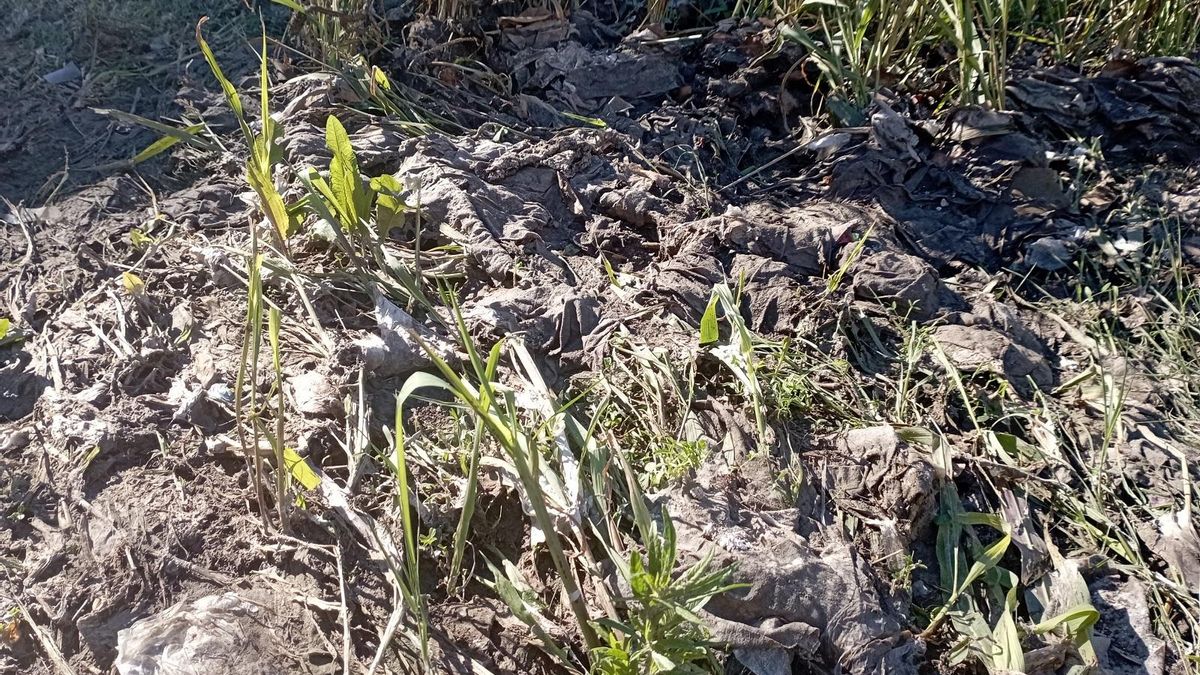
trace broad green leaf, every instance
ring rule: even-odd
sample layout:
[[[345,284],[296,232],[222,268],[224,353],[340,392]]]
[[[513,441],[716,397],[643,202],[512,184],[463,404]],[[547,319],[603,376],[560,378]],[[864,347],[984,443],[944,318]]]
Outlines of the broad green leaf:
[[[131,164],[135,165],[148,160],[158,155],[172,147],[184,139],[171,134],[160,138],[136,154],[130,161]],[[204,128],[202,124],[197,124],[186,127],[183,131],[189,134],[193,134],[200,131]]]
[[[92,111],[100,115],[128,124],[134,124],[156,132],[164,136],[180,141],[184,141],[205,149],[216,149],[215,145],[209,141],[196,135],[199,131],[203,130],[204,125],[198,124],[182,128],[173,126],[131,113],[112,109],[98,108],[92,108]],[[154,143],[149,147],[154,147]]]
[[[315,168],[309,167],[307,171],[301,172],[299,177],[309,193],[303,204],[326,224],[331,236],[327,238],[338,243],[343,251],[354,251],[341,228],[339,216],[330,210],[332,203],[332,192],[328,184]],[[318,227],[318,232],[325,228]]]
[[[406,434],[403,423],[403,403],[398,393],[394,421],[394,449],[392,466],[397,483],[397,492],[402,525],[405,541],[405,556],[408,569],[408,578],[413,585],[413,593],[419,593],[419,574],[416,525],[413,521],[408,481],[407,455],[405,441]]]
[[[128,295],[136,297],[141,296],[145,291],[145,284],[140,277],[133,273],[127,271],[122,273],[122,285]]]
[[[1074,640],[1079,640],[1081,636],[1086,639],[1086,631],[1092,627],[1100,618],[1098,610],[1090,604],[1072,608],[1056,616],[1039,623],[1030,629],[1033,633],[1041,634],[1052,631],[1061,626],[1065,626]]]
[[[659,670],[668,672],[674,670],[676,666],[675,662],[668,658],[664,655],[657,652],[651,652],[651,658],[656,668]]]
[[[972,583],[978,579],[989,570],[995,567],[1003,557],[1011,543],[1011,536],[1006,534],[984,550],[979,559],[975,561],[956,592],[961,593]]]
[[[564,111],[561,111],[561,114],[566,117],[586,124],[598,128],[607,128],[607,123],[603,120],[599,118],[584,116]]]
[[[710,299],[702,316],[700,324],[700,344],[703,345],[715,342],[719,339],[719,332],[716,311],[719,300],[718,296],[714,294]]]
[[[100,454],[101,450],[100,446],[96,445],[82,458],[81,462],[82,466],[86,469],[96,457]]]
[[[319,476],[307,462],[307,460],[298,454],[293,448],[285,447],[283,456],[285,465],[292,478],[306,490],[312,490],[319,486],[320,480]]]
[[[397,395],[397,405],[402,407],[415,392],[422,388],[430,388],[439,389],[456,396],[459,394],[454,387],[444,379],[428,372],[418,371],[408,377]]]
[[[390,80],[384,72],[376,66],[372,66],[372,74],[374,83],[386,91],[390,91],[392,87]]]
[[[635,597],[643,600],[651,597],[654,591],[654,589],[650,581],[649,575],[645,569],[645,564],[640,553],[635,551],[631,554],[630,563],[630,588]]]
[[[830,96],[825,105],[829,107],[829,113],[838,120],[841,126],[855,126],[862,125],[866,120],[866,116],[856,105],[846,100],[840,96]]]
[[[394,175],[384,174],[371,179],[370,184],[373,189],[378,192],[389,192],[397,195],[403,192],[404,187],[398,179]]]
[[[1031,461],[1040,458],[1040,453],[1037,448],[1012,434],[991,431],[985,437],[987,446],[1003,461],[1012,464],[1017,460]]]
[[[340,223],[344,216],[341,212],[332,188],[327,180],[314,168],[310,167],[307,173],[301,175],[301,179],[314,195],[314,199],[310,200],[309,206],[320,216],[328,219],[331,223],[336,225]]]
[[[624,287],[622,282],[616,271],[611,264],[606,256],[600,251],[599,256],[609,281],[615,288],[620,289]]]
[[[1047,539],[1048,550],[1055,568],[1055,573],[1043,577],[1045,597],[1042,603],[1051,603],[1055,606],[1069,608],[1056,616],[1042,619],[1031,631],[1037,635],[1063,628],[1076,648],[1085,665],[1096,665],[1098,661],[1096,651],[1091,641],[1093,627],[1100,618],[1099,612],[1091,603],[1091,594],[1075,562],[1062,556],[1051,540]]]
[[[253,138],[251,145],[251,156],[248,162],[247,175],[248,181],[259,197],[262,210],[277,232],[282,240],[286,240],[292,230],[293,218],[274,182],[273,168],[277,162],[280,151],[276,142],[278,130],[274,121],[270,115],[269,98],[270,86],[267,53],[267,40],[264,30],[261,40],[260,63],[260,96],[261,132]]]
[[[383,175],[370,179],[370,188],[375,194],[375,221],[378,232],[381,237],[386,237],[389,231],[393,228],[401,225],[408,207],[401,195],[405,188],[394,175]]]
[[[269,167],[278,161],[280,151],[277,146],[277,128],[274,120],[270,115],[269,97],[270,87],[267,52],[267,39],[264,28],[261,40],[260,65],[260,98],[261,132],[257,140],[261,141],[259,145],[260,156],[259,161],[262,166]]]
[[[155,239],[147,235],[139,228],[133,228],[130,233],[130,241],[133,246],[137,248],[144,248],[155,243]]]
[[[468,483],[464,495],[463,506],[454,536],[452,557],[449,578],[451,586],[456,584],[465,549],[466,540],[469,533],[478,491],[480,453],[484,429],[482,421],[477,421],[475,425],[467,474]]]
[[[668,514],[664,512],[663,517],[662,551],[661,560],[661,572],[669,577],[675,566],[676,560],[676,533],[673,523]]]
[[[402,225],[407,208],[403,201],[392,194],[384,192],[378,192],[376,198],[376,210],[375,217],[376,227],[380,237],[386,237],[392,228]]]
[[[286,238],[291,229],[291,221],[290,216],[281,196],[275,187],[270,165],[261,163],[255,155],[250,158],[247,165],[247,181],[259,198],[262,211],[282,238]]]
[[[1011,535],[1005,532],[1001,538],[981,552],[964,576],[961,571],[966,564],[966,558],[960,547],[964,524],[969,523],[991,526],[1004,525],[985,514],[964,512],[953,483],[948,482],[942,488],[939,495],[938,529],[936,537],[936,552],[943,586],[950,589],[950,594],[943,606],[932,615],[931,622],[922,635],[926,637],[949,616],[960,633],[968,633],[978,639],[991,639],[992,629],[978,611],[968,590],[973,583],[995,568],[1011,545]],[[974,652],[986,655],[990,652]]]
[[[336,206],[344,219],[343,226],[348,229],[358,227],[362,219],[366,214],[360,211],[359,206],[361,201],[362,183],[355,154],[347,133],[336,116],[330,115],[327,120],[326,133],[326,144],[333,154],[330,166],[330,185]]]
[[[992,634],[996,652],[994,656],[992,665],[995,670],[1017,672],[1025,672],[1025,660],[1018,629],[1014,616],[1016,609],[1016,590],[1013,586],[1006,593],[1004,609],[1000,616],[996,627]]]
[[[204,128],[202,124],[184,128],[177,127],[132,113],[108,108],[90,108],[93,112],[99,115],[111,118],[119,122],[141,126],[164,135],[183,140],[193,141],[202,144],[206,147],[213,147],[211,143],[199,138],[195,138],[193,132],[188,130],[194,127]]]
[[[503,338],[495,343],[489,353],[488,359],[485,365],[485,373],[484,371],[485,381],[495,381],[500,359],[501,358],[505,342]]]
[[[8,334],[10,330],[11,326],[11,320],[7,318],[0,318],[0,340],[3,340]]]
[[[959,636],[957,643],[947,655],[947,665],[958,665],[966,662],[973,657],[978,657],[989,665],[995,660],[997,649],[994,641],[992,628],[971,598],[967,596],[960,599],[957,608],[950,616],[950,621]]]
[[[958,516],[963,513],[960,499],[952,483],[948,482],[939,490],[939,510],[937,518],[938,528],[936,536],[936,554],[942,585],[952,591],[960,586],[958,578],[965,563],[965,559],[960,550],[960,541],[962,533],[962,524]]]
[[[273,359],[273,364],[278,375],[281,371],[281,343],[280,339],[281,333],[282,312],[277,307],[271,306],[268,311],[268,338],[272,349]]]
[[[1000,515],[974,512],[962,512],[956,516],[962,525],[981,525],[990,527],[1002,533],[1006,531],[1006,525],[1003,519]]]
[[[283,201],[282,196],[272,187],[269,193],[264,196],[264,209],[282,239],[285,239],[292,233],[294,222],[290,212]]]

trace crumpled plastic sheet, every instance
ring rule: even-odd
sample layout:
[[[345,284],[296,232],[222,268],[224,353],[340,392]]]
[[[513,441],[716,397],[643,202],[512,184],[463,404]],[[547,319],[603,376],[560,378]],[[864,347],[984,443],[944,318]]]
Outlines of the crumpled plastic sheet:
[[[176,604],[161,612],[141,620],[118,633],[118,654],[113,666],[122,675],[258,675],[265,672],[275,672],[279,667],[272,635],[263,622],[268,608],[244,598],[236,592],[227,592]]]

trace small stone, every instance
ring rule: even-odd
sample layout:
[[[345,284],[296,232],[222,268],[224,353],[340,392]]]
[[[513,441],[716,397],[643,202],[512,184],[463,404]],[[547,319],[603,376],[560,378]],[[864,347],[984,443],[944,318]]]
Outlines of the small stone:
[[[290,379],[293,400],[298,411],[306,415],[326,417],[334,416],[341,410],[341,402],[337,388],[326,375],[318,371],[309,371]]]

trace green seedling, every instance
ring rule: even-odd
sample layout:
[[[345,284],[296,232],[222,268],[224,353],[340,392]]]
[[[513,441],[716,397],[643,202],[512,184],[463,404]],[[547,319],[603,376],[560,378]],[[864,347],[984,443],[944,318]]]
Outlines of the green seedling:
[[[766,433],[765,399],[759,379],[760,362],[756,354],[756,338],[746,325],[735,297],[728,285],[722,283],[714,287],[713,295],[701,320],[700,338],[702,343],[715,342],[716,310],[720,305],[726,323],[731,327],[729,343],[712,348],[711,353],[729,368],[734,375],[753,410],[760,444],[765,441]]]
[[[488,378],[488,374],[495,371],[479,355],[455,306],[455,316],[461,342],[467,354],[475,384],[455,371],[442,355],[414,332],[410,336],[422,346],[440,374],[418,373],[410,377],[401,390],[401,397],[406,398],[418,389],[431,388],[445,391],[467,407],[503,452],[505,460],[511,463],[534,516],[535,525],[545,537],[545,541],[569,602],[580,635],[589,649],[600,646],[591,620],[590,613],[576,579],[576,572],[566,553],[563,539],[548,506],[559,500],[551,500],[545,488],[545,480],[550,477],[551,466],[543,459],[535,431],[526,426],[517,410],[513,392]],[[556,482],[563,483],[561,476]]]
[[[288,477],[290,473],[286,469],[286,452],[285,423],[286,414],[282,362],[282,351],[280,334],[282,317],[279,308],[271,307],[268,312],[268,339],[272,355],[272,363],[274,378],[274,389],[276,394],[275,425],[274,433],[268,436],[274,456],[275,495],[279,528],[286,531],[288,527],[288,501],[285,497],[289,494]],[[259,289],[261,293],[261,279]]]
[[[645,550],[645,555],[631,546],[628,560],[610,549],[609,557],[630,589],[623,620],[599,619],[607,645],[592,650],[594,660],[592,672],[607,675],[632,675],[644,673],[691,673],[720,672],[711,644],[705,637],[704,622],[696,613],[715,596],[745,586],[731,583],[733,569],[713,569],[711,552],[681,573],[675,573],[679,563],[675,530],[668,513],[663,512],[660,526],[649,513],[634,468],[617,452],[616,459],[622,468],[635,524]]]
[[[403,572],[399,586],[406,604],[415,617],[419,657],[422,669],[429,670],[429,626],[426,599],[421,590],[418,539],[417,533],[418,525],[413,516],[413,504],[410,496],[409,461],[405,440],[406,436],[403,421],[403,411],[409,390],[400,392],[397,397],[395,421],[392,438],[393,452],[387,464],[396,480],[396,505],[399,512],[404,538],[402,564],[398,566]],[[414,490],[417,483],[413,482]]]
[[[326,126],[326,142],[333,155],[327,177],[311,166],[300,177],[308,192],[304,205],[323,222],[324,236],[333,241],[350,259],[364,286],[383,285],[389,295],[407,297],[409,306],[423,308],[437,321],[437,316],[424,292],[421,271],[421,222],[418,208],[410,207],[404,199],[400,183],[394,176],[385,175],[364,181],[359,171],[356,155],[344,127],[336,117],[329,116]],[[392,254],[383,244],[390,230],[403,224],[405,216],[413,211],[416,215],[415,244],[411,265]]]
[[[202,34],[202,28],[208,17],[204,17],[196,25],[196,38],[205,59],[218,82],[226,99],[238,123],[250,153],[246,163],[246,180],[259,199],[259,207],[278,235],[280,244],[284,244],[294,225],[292,214],[274,183],[274,169],[283,156],[278,141],[282,131],[270,115],[269,98],[270,85],[268,71],[266,32],[262,36],[260,59],[260,132],[256,134],[250,128],[239,93],[222,71],[211,49]]]

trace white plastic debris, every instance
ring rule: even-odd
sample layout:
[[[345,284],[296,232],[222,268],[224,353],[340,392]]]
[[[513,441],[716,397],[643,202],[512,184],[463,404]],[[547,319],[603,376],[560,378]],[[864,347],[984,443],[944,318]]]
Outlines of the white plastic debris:
[[[269,672],[272,647],[265,643],[262,617],[266,608],[245,599],[234,591],[221,594],[206,596],[194,601],[179,603],[157,614],[141,620],[118,633],[118,654],[114,664],[120,675],[193,675],[201,673],[220,673],[224,675],[248,675]]]
[[[62,67],[44,75],[42,79],[48,83],[54,85],[58,85],[73,81],[82,77],[82,73],[77,64],[72,61],[67,63]]]
[[[451,360],[455,354],[451,345],[413,318],[410,314],[393,303],[377,290],[373,295],[378,325],[378,335],[367,335],[356,341],[367,368],[378,375],[387,376],[409,372],[429,365],[431,361],[419,343],[417,337],[422,340],[444,359]]]

